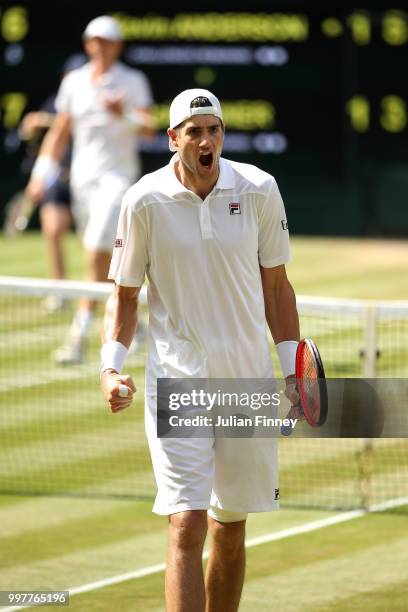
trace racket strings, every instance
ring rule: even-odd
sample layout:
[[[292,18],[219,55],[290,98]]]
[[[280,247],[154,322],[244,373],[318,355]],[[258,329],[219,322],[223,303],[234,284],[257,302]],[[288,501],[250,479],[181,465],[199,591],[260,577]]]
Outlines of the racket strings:
[[[308,403],[307,404],[309,411],[312,415],[314,421],[318,422],[320,417],[320,391],[318,367],[315,357],[308,347],[305,345],[302,354],[302,375],[298,382],[300,388],[303,401]]]

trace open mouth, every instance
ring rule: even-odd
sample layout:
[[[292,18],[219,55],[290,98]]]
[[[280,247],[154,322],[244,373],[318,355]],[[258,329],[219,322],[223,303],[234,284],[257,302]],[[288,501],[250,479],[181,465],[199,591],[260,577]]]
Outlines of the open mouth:
[[[204,154],[199,157],[200,164],[206,167],[208,167],[212,165],[213,159],[213,154],[211,153],[207,153],[209,154]]]

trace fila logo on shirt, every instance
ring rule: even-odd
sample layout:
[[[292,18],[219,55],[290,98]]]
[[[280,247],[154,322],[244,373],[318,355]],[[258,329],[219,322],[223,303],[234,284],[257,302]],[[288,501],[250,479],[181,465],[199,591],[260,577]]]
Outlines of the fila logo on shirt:
[[[235,203],[229,203],[229,207],[230,215],[234,215],[241,214],[240,203],[239,203],[233,202]]]
[[[281,225],[283,230],[288,230],[288,224],[286,218],[285,220],[281,220]]]
[[[115,241],[115,248],[118,248],[123,247],[123,239],[117,238]]]

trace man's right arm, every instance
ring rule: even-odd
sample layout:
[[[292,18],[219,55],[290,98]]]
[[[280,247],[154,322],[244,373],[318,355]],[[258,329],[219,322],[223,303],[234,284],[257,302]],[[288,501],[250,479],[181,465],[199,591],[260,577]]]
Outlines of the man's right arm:
[[[71,134],[71,122],[69,114],[61,112],[57,114],[51,128],[50,128],[45,137],[35,164],[34,165],[30,180],[26,188],[27,195],[37,202],[42,199],[47,188],[57,177],[59,170],[59,162],[62,158],[67,148]]]
[[[127,287],[116,285],[114,292],[108,300],[106,305],[102,335],[102,352],[101,385],[102,391],[110,406],[113,413],[124,409],[131,404],[136,389],[131,376],[121,374],[122,367],[137,326],[137,312],[140,287]],[[122,398],[119,394],[121,385],[125,385],[127,389],[127,396]]]

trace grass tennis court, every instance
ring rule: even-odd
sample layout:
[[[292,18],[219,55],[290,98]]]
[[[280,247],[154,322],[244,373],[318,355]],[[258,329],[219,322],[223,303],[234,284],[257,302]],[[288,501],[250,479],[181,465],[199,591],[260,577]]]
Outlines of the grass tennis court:
[[[351,298],[408,300],[408,286],[406,282],[406,272],[408,265],[408,248],[405,240],[383,240],[366,239],[296,237],[291,240],[293,259],[293,263],[288,266],[289,276],[298,294]],[[33,277],[47,277],[48,271],[45,256],[45,246],[38,232],[28,232],[18,239],[9,241],[0,237],[0,267],[2,274]],[[82,250],[75,235],[70,233],[66,241],[66,250],[68,265],[68,278],[82,279],[83,262],[82,257]]]
[[[104,406],[97,384],[98,348],[96,327],[87,365],[57,369],[50,358],[58,334],[63,334],[70,317],[69,311],[53,316],[32,308],[31,302],[22,300],[14,310],[0,311],[7,320],[7,333],[1,336],[0,477],[4,490],[26,489],[26,495],[0,495],[0,589],[58,589],[75,587],[164,562],[167,523],[151,513],[151,500],[113,497],[120,491],[131,491],[137,482],[148,498],[152,493],[152,480],[145,448],[141,414],[142,392],[131,413],[111,416]],[[408,520],[404,512],[368,514],[341,524],[251,547],[248,551],[248,571],[241,611],[293,610],[328,611],[405,610],[408,596],[406,553],[408,546]],[[293,240],[294,261],[288,271],[298,294],[380,299],[408,299],[407,275],[408,247],[402,242],[363,241],[299,238]],[[289,455],[281,474],[282,502],[285,488],[295,502],[321,495],[335,496],[346,495],[350,507],[360,492],[355,488],[356,464],[352,459],[359,452],[353,439],[345,450],[308,448],[309,467]],[[74,610],[128,611],[163,610],[163,571],[73,596],[70,608]],[[33,232],[13,242],[0,241],[1,273],[29,276],[47,276],[41,237]],[[288,508],[276,513],[252,516],[247,530],[250,538],[295,527],[336,514],[334,510]],[[379,502],[389,474],[406,479],[407,449],[406,441],[396,440],[380,447],[378,456],[371,463],[373,492]],[[312,464],[317,472],[323,458],[332,465],[331,478],[290,490],[292,475],[301,476]],[[70,278],[82,278],[81,249],[75,237],[70,235],[67,246]],[[129,360],[141,388],[143,376],[143,358],[132,355]],[[25,360],[27,373],[18,383],[18,395],[14,395],[16,383],[13,374],[17,364]],[[408,495],[396,484],[393,497]],[[38,482],[49,495],[28,495],[38,491]],[[5,465],[16,465],[12,475],[5,474]],[[31,350],[11,350],[15,342]],[[61,481],[65,487],[65,495],[56,495]],[[70,403],[60,401],[69,389]],[[22,443],[22,435],[29,430],[30,438]]]
[[[248,550],[248,573],[241,610],[248,612],[276,610],[361,611],[404,611],[406,606],[408,570],[406,560],[408,541],[408,523],[405,515],[385,513],[370,515],[316,531],[253,547]],[[0,588],[51,588],[73,587],[161,563],[165,553],[166,530],[164,521],[153,516],[148,502],[73,500],[53,498],[4,498],[0,499],[0,520],[2,539]],[[163,610],[163,572],[73,596],[70,608],[82,612],[90,610],[107,611]],[[247,537],[283,530],[329,516],[326,512],[286,510],[250,518]]]

